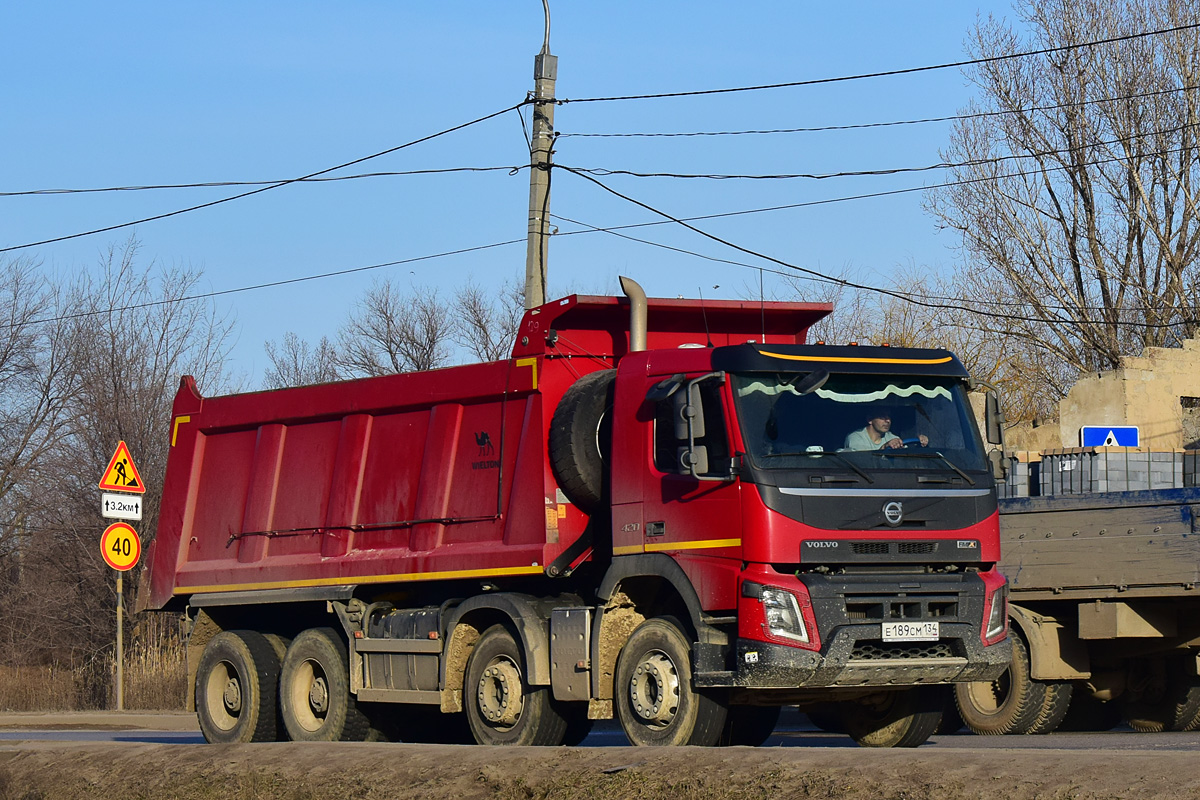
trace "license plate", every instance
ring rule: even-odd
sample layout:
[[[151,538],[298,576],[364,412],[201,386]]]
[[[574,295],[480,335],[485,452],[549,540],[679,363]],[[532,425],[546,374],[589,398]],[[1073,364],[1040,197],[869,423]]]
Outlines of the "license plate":
[[[939,641],[939,621],[926,621],[924,622],[882,622],[882,639],[886,642],[926,641]]]

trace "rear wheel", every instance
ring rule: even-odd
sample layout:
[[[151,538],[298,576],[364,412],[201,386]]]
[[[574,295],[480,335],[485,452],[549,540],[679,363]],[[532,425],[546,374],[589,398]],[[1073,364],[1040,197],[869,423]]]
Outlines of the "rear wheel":
[[[1001,676],[991,681],[979,681],[955,684],[955,699],[958,710],[965,724],[976,734],[987,735],[1022,734],[1028,732],[1037,720],[1046,702],[1046,684],[1032,680],[1030,673],[1030,659],[1027,644],[1014,626],[1008,635],[1012,642],[1012,662]]]
[[[512,633],[504,625],[494,625],[482,633],[471,653],[467,666],[467,677],[464,690],[467,719],[475,739],[479,744],[556,746],[562,742],[568,725],[553,703],[549,687],[534,687],[529,685],[524,677],[526,670],[523,652]]]
[[[298,635],[288,648],[280,675],[280,702],[283,720],[292,741],[365,741],[372,732],[371,723],[350,694],[347,649],[340,636],[331,628],[316,628],[307,630]]]
[[[842,708],[841,721],[845,730],[861,747],[916,747],[924,743],[936,730],[941,720],[944,697],[936,691],[938,687],[920,686],[909,689],[886,692],[861,701],[845,703]]]
[[[630,636],[618,656],[614,691],[617,716],[628,739],[634,746],[679,745],[713,746],[719,742],[727,715],[727,708],[716,696],[699,692],[693,687],[690,659],[690,644],[679,622],[672,617],[658,617],[643,622]]]
[[[280,667],[275,651],[263,635],[253,631],[237,630],[218,633],[205,647],[197,669],[195,699],[199,724],[206,741],[213,743],[240,743],[274,741],[277,735],[276,691]]]
[[[1073,692],[1073,684],[1069,682],[1044,682],[1045,688],[1045,699],[1037,717],[1026,732],[1030,734],[1045,734],[1050,733],[1058,729],[1065,718],[1068,712]]]

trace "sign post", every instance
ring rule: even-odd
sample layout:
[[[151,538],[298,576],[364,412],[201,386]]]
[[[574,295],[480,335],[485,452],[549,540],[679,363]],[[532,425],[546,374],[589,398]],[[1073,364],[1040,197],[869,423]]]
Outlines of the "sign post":
[[[116,571],[116,711],[123,711],[123,573],[133,568],[140,558],[141,544],[137,533],[127,522],[116,522],[106,527],[101,540],[101,553],[106,563]],[[141,495],[145,493],[145,486],[124,441],[120,441],[98,485],[103,490]],[[138,496],[102,494],[101,513],[106,518],[141,520],[142,498]]]

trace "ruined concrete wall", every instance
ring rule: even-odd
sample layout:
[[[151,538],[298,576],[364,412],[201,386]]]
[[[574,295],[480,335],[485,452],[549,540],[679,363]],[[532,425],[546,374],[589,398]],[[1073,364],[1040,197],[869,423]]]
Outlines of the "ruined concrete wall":
[[[1061,446],[1071,447],[1079,445],[1079,428],[1084,425],[1135,425],[1139,427],[1142,447],[1158,450],[1170,450],[1197,445],[1194,439],[1185,439],[1185,420],[1200,433],[1199,409],[1185,409],[1180,398],[1200,398],[1200,341],[1187,340],[1182,348],[1147,348],[1141,356],[1123,358],[1119,369],[1103,373],[1082,376],[1059,405]]]

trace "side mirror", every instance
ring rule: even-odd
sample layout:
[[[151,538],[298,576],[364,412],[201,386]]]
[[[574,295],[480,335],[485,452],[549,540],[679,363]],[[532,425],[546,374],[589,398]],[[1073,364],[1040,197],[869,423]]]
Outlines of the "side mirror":
[[[997,393],[993,390],[986,393],[986,411],[985,416],[986,438],[988,443],[1003,446],[1003,432],[1002,427],[1006,420],[1000,405]]]
[[[988,460],[990,464],[993,476],[998,481],[1002,481],[1006,479],[1011,463],[1011,459],[1004,456],[1002,452],[996,448],[988,452]]]
[[[705,437],[705,431],[703,405],[700,394],[700,387],[696,381],[691,381],[684,392],[675,392],[672,396],[674,404],[674,430],[676,440],[683,441]]]
[[[703,445],[695,445],[689,448],[685,447],[678,448],[678,459],[682,472],[696,476],[704,475],[709,472],[709,463],[707,453],[707,447]]]
[[[806,395],[822,387],[830,379],[830,374],[827,370],[819,369],[809,374],[793,386],[798,395]]]

